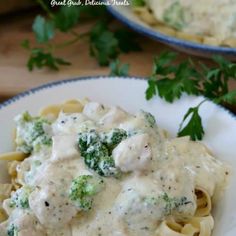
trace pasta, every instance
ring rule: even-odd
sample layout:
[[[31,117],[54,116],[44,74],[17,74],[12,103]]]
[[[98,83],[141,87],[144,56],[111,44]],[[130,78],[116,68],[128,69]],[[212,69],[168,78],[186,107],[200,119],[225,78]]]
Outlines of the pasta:
[[[205,217],[193,217],[193,219],[189,222],[185,224],[181,227],[178,229],[177,230],[174,226],[173,228],[173,222],[163,221],[160,226],[156,232],[157,236],[193,236],[197,234],[200,236],[204,236],[211,235],[211,232],[213,228],[214,222],[212,216],[209,216]]]
[[[211,0],[207,2],[203,0],[198,1],[172,0],[165,1],[149,0],[145,0],[137,4],[134,0],[132,7],[133,10],[139,17],[142,20],[152,27],[164,34],[185,40],[215,46],[235,47],[236,45],[235,16],[234,18],[235,7],[233,2],[229,0],[219,1],[215,1]],[[221,21],[227,17],[227,20]]]
[[[157,125],[153,116],[149,113],[142,111],[135,115],[130,114],[118,107],[108,107],[101,104],[84,100],[70,100],[61,104],[51,105],[42,109],[39,116],[33,117],[26,112],[16,117],[16,151],[0,155],[0,160],[8,160],[8,170],[12,183],[0,184],[0,236],[32,235],[39,236],[92,236],[96,235],[157,236],[211,236],[214,225],[214,220],[211,214],[212,208],[212,197],[225,185],[227,176],[229,171],[227,166],[215,158],[205,146],[197,142],[190,141],[188,137],[178,138],[171,138],[166,131],[160,129]]]
[[[15,151],[16,152],[5,153],[0,155],[0,160],[15,161],[22,161],[26,158],[26,154],[25,154],[21,152]]]
[[[72,113],[81,112],[82,110],[82,106],[79,102],[73,101],[69,101],[65,103],[60,105],[52,105],[45,108],[41,110],[40,115],[43,116],[50,116],[50,114],[53,118],[57,118],[60,112],[62,111],[66,113]]]

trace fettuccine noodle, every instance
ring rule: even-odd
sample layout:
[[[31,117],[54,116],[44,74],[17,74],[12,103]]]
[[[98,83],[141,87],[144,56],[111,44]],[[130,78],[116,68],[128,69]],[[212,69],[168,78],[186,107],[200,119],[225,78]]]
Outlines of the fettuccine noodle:
[[[190,141],[188,137],[171,139],[167,131],[162,130],[156,125],[154,117],[149,113],[142,111],[136,115],[132,115],[118,107],[108,107],[95,102],[91,102],[87,99],[81,100],[72,99],[61,104],[49,105],[41,110],[38,117],[32,117],[28,112],[16,117],[16,151],[0,155],[0,160],[9,161],[8,168],[11,183],[0,184],[0,235],[7,236],[33,236],[92,236],[96,235],[157,236],[211,236],[214,225],[214,220],[212,214],[212,198],[219,189],[225,185],[229,170],[227,166],[217,159],[213,155],[203,144]],[[85,186],[89,178],[94,178],[90,185]],[[76,184],[83,179],[83,184],[77,189]],[[90,145],[84,154],[83,149],[86,145]],[[149,22],[153,22],[153,17],[149,14]],[[99,183],[100,188],[94,183]]]

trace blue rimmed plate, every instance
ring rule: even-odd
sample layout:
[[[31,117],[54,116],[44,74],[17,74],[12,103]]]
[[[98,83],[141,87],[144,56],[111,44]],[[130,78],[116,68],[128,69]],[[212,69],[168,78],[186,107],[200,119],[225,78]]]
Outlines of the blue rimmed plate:
[[[190,54],[198,56],[210,58],[214,55],[221,55],[228,58],[232,60],[236,60],[236,48],[223,47],[217,46],[212,46],[188,41],[165,35],[159,32],[141,20],[135,15],[130,6],[110,5],[109,4],[108,9],[112,15],[132,29],[142,34],[167,45],[180,51]]]
[[[11,99],[0,105],[0,153],[10,151],[14,148],[12,144],[14,123],[13,118],[18,114],[26,110],[33,114],[37,114],[41,108],[50,104],[57,104],[69,99],[77,98],[80,99],[87,97],[93,100],[109,105],[117,105],[122,107],[129,112],[134,113],[141,109],[148,111],[154,114],[157,120],[159,126],[169,131],[171,135],[175,136],[183,116],[190,106],[196,106],[202,99],[201,97],[187,96],[182,96],[181,99],[171,104],[165,102],[157,96],[150,101],[146,101],[145,96],[145,91],[148,83],[142,78],[125,78],[103,77],[86,77],[50,83],[23,93]],[[224,197],[214,205],[215,230],[212,236],[236,236],[236,206],[235,202],[236,196],[236,178],[235,174],[236,166],[236,121],[235,117],[221,107],[207,101],[201,108],[200,112],[203,120],[204,128],[206,133],[203,141],[216,156],[230,165],[233,170],[232,177],[229,182],[229,185],[225,192]],[[4,172],[6,175],[6,163],[0,162],[0,182],[4,182]]]

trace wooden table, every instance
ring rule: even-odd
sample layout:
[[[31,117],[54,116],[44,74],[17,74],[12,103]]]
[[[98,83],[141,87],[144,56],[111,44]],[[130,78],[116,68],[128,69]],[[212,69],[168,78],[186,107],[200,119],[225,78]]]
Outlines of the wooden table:
[[[31,25],[36,12],[21,15],[8,17],[0,20],[0,100],[2,101],[15,95],[21,92],[40,85],[57,80],[61,80],[80,76],[99,75],[109,75],[109,67],[100,67],[97,63],[95,59],[90,57],[89,53],[88,42],[86,41],[81,41],[74,45],[67,47],[66,50],[57,51],[57,55],[66,59],[72,63],[72,66],[62,67],[60,71],[40,70],[29,72],[26,67],[26,63],[29,55],[27,51],[20,46],[21,41],[28,38],[33,41],[33,34],[31,29]],[[151,74],[153,57],[157,55],[162,51],[168,48],[162,44],[156,42],[143,36],[136,34],[138,40],[142,46],[143,50],[142,52],[134,52],[127,54],[122,54],[119,59],[124,63],[129,63],[131,68],[130,71],[130,75],[141,76],[147,76]],[[77,27],[78,32],[86,31],[91,26],[91,22]],[[66,36],[62,34],[57,36],[57,40],[60,41],[64,40]],[[189,57],[181,52],[180,56],[180,60]],[[210,61],[193,57],[191,58],[194,60],[200,60],[208,63]],[[236,88],[236,83],[231,85]],[[117,21],[116,24],[120,24]]]

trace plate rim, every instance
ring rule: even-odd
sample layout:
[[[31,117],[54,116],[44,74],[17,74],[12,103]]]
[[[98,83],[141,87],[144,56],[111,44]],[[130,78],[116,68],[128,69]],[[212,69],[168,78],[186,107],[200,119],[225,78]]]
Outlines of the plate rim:
[[[49,89],[53,87],[62,86],[60,85],[68,84],[79,81],[93,80],[104,79],[122,79],[127,80],[125,79],[136,80],[141,80],[141,81],[146,79],[145,77],[137,76],[121,76],[123,77],[118,76],[104,75],[99,75],[95,76],[91,75],[92,76],[79,76],[66,79],[51,81],[53,82],[44,83],[41,85],[31,88],[19,93],[3,102],[0,103],[0,111],[10,105],[16,102],[22,98],[29,96],[42,90]]]
[[[69,84],[74,82],[90,80],[97,80],[101,79],[114,80],[118,79],[123,80],[131,80],[144,81],[148,78],[140,76],[120,76],[102,75],[94,76],[90,75],[92,76],[81,76],[73,77],[68,79],[58,80],[43,84],[24,91],[12,97],[1,103],[0,104],[0,111],[12,104],[13,104],[21,99],[30,95],[46,89],[48,89],[66,84]],[[223,106],[219,104],[215,104],[216,106],[225,112],[236,120],[236,114],[235,114],[231,111]]]
[[[49,90],[57,87],[60,86],[62,87],[67,84],[71,84],[79,82],[85,82],[91,80],[97,81],[97,80],[101,79],[104,81],[115,81],[120,79],[124,82],[128,81],[132,81],[132,80],[139,83],[141,81],[145,83],[146,82],[147,84],[147,80],[145,80],[145,77],[126,76],[122,77],[114,76],[98,75],[100,76],[87,76],[75,77],[70,79],[60,80],[55,81],[41,85],[42,86],[35,87],[19,94],[3,103],[1,104],[0,102],[0,110],[6,108],[10,105],[17,103],[17,102],[25,97],[28,98],[35,93],[38,93],[45,90]],[[217,107],[221,109],[223,112],[228,113],[227,116],[231,115],[229,111],[224,108],[224,107],[217,105]],[[234,118],[234,119],[236,123],[236,116],[232,114]],[[227,234],[228,236],[228,231]]]
[[[113,16],[126,25],[130,28],[141,34],[149,37],[160,42],[167,44],[170,46],[175,46],[200,52],[200,51],[204,51],[208,53],[212,53],[223,54],[229,56],[236,56],[236,48],[224,47],[207,45],[205,44],[201,44],[181,39],[163,34],[158,31],[155,31],[144,26],[135,21],[129,19],[117,10],[112,5],[108,5],[107,8],[108,10]]]

